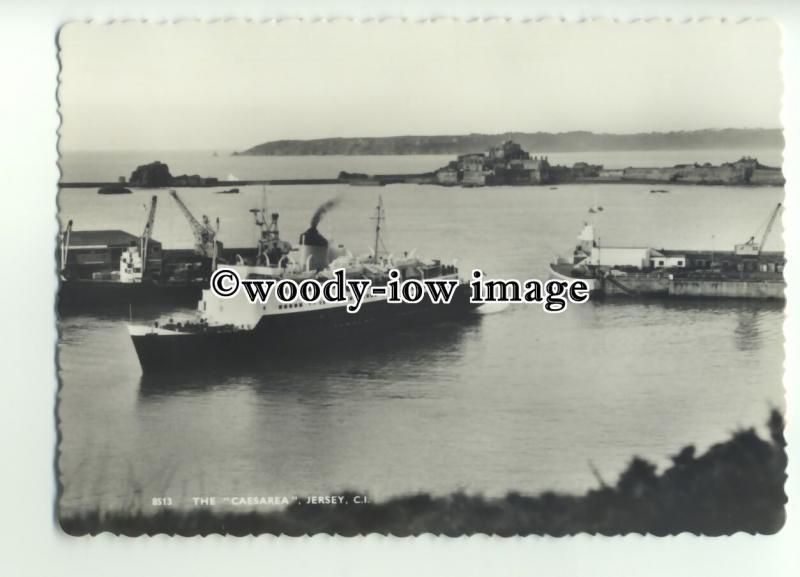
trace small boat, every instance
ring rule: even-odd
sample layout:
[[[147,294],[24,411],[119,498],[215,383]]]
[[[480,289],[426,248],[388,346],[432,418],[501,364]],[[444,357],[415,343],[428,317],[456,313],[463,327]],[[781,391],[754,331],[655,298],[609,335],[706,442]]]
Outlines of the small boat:
[[[225,190],[217,191],[217,194],[239,194],[240,191],[239,188],[233,188]]]
[[[594,202],[594,206],[589,208],[588,213],[591,214],[595,214],[604,210],[603,206],[598,205],[597,199],[597,195],[595,194]]]
[[[115,183],[114,185],[104,186],[98,189],[97,193],[103,195],[133,194],[131,190]]]

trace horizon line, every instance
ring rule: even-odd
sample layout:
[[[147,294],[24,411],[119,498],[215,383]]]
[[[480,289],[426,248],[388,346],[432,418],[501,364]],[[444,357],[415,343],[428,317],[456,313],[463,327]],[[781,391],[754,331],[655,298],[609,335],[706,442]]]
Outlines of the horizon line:
[[[103,148],[63,147],[60,142],[57,147],[59,154],[63,152],[203,152],[236,152],[245,151],[256,146],[276,142],[308,142],[338,139],[382,139],[395,138],[428,137],[497,136],[507,134],[524,134],[533,135],[538,134],[561,135],[577,133],[587,133],[600,136],[629,136],[659,134],[663,135],[681,133],[708,132],[717,132],[733,130],[746,131],[785,131],[784,126],[778,127],[711,127],[692,129],[682,129],[663,131],[655,130],[635,132],[597,132],[590,130],[543,131],[530,132],[523,130],[506,130],[494,132],[436,133],[425,134],[418,133],[382,135],[376,136],[335,136],[304,138],[275,138],[242,148],[161,148],[157,147],[149,148]],[[592,152],[587,149],[574,152]]]

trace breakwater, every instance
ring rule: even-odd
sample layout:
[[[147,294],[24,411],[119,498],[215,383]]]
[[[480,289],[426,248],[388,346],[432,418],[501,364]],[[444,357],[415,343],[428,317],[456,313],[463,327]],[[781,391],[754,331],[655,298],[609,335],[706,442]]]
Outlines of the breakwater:
[[[777,279],[754,279],[674,278],[670,275],[630,274],[625,276],[617,277],[609,275],[599,280],[596,290],[604,296],[645,297],[708,298],[773,300],[785,299],[785,281]]]
[[[343,182],[337,178],[331,178],[327,179],[273,179],[251,180],[216,180],[212,182],[207,182],[181,185],[173,184],[161,186],[148,186],[142,188],[164,188],[168,186],[178,186],[184,188],[194,188],[233,187],[259,185],[310,185],[337,184]],[[95,182],[78,181],[74,182],[59,182],[59,188],[98,188],[115,186],[119,186],[121,182]],[[121,183],[125,185],[128,183]]]
[[[672,167],[631,167],[623,169],[599,169],[596,175],[586,176],[579,179],[587,182],[608,183],[623,182],[649,184],[683,184],[728,185],[779,186],[786,184],[781,169],[762,166],[757,160],[744,158],[738,161],[717,166],[705,164],[676,165]]]
[[[785,298],[785,282],[781,280],[720,280],[706,279],[676,278],[671,281],[669,287],[669,295],[677,297],[698,297],[721,298],[752,299],[773,299],[777,300]]]
[[[170,171],[168,165],[159,161],[155,161],[148,164],[138,166],[128,178],[121,176],[115,182],[98,182],[84,181],[62,182],[58,185],[62,188],[97,188],[100,194],[122,194],[130,191],[124,187],[137,188],[166,188],[171,187],[192,188],[233,187],[259,185],[311,185],[334,184],[342,182],[340,178],[323,178],[264,179],[242,180],[230,178],[223,180],[213,177],[203,177],[199,175],[183,175],[173,176]]]

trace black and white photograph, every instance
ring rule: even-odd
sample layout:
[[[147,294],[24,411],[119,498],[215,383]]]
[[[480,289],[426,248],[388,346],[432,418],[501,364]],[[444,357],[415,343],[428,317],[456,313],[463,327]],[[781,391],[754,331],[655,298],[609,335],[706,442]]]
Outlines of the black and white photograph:
[[[786,522],[785,287],[782,32],[776,21],[442,21],[284,21],[68,22],[58,32],[58,231],[52,263],[57,277],[55,521],[66,535],[394,535],[695,535],[777,534]]]

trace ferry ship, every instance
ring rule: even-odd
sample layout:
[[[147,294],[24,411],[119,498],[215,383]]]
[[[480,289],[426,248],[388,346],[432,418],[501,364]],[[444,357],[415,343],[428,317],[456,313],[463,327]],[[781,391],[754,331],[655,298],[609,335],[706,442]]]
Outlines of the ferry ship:
[[[334,204],[325,202],[315,213],[310,226],[300,237],[297,251],[279,236],[277,212],[267,221],[265,209],[253,209],[261,232],[255,259],[251,262],[239,258],[236,263],[225,267],[235,270],[242,279],[326,279],[334,277],[333,270],[344,269],[348,278],[369,278],[374,286],[388,283],[390,269],[399,270],[402,279],[459,279],[459,283],[450,304],[435,304],[426,299],[417,304],[393,304],[386,302],[386,297],[366,295],[358,312],[351,314],[346,311],[346,303],[319,301],[310,303],[300,302],[282,304],[271,298],[264,303],[251,303],[241,291],[230,299],[220,299],[209,288],[203,291],[195,319],[188,322],[170,322],[147,325],[129,325],[128,329],[143,371],[148,372],[182,370],[188,367],[282,357],[296,358],[298,362],[319,347],[328,348],[355,346],[358,338],[382,339],[391,337],[391,331],[404,327],[418,329],[438,321],[460,319],[472,314],[479,305],[469,302],[469,286],[459,278],[456,264],[445,264],[438,260],[424,261],[410,253],[399,258],[387,253],[381,239],[381,223],[384,218],[381,200],[376,209],[375,241],[370,255],[355,257],[343,247],[332,248],[317,228],[321,218]]]

